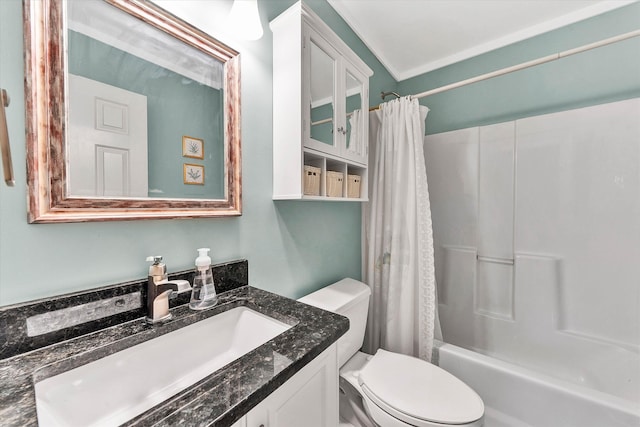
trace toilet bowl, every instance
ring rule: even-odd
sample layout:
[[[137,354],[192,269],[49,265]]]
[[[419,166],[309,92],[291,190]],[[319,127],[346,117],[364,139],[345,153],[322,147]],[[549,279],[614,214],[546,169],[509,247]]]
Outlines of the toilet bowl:
[[[359,351],[363,342],[370,295],[370,289],[366,284],[352,279],[344,279],[304,297],[298,301],[349,317],[350,329],[338,342],[338,361],[340,368],[340,415],[343,420],[356,427],[432,427],[455,426],[478,427],[483,426],[484,406],[482,400],[472,389],[454,376],[435,365],[417,358],[380,349],[373,356]]]

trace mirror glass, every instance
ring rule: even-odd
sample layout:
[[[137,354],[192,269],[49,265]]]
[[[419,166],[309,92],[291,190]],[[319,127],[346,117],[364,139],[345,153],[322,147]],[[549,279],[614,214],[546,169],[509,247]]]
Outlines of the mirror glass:
[[[27,108],[27,145],[29,197],[29,222],[70,222],[127,219],[209,217],[241,215],[240,130],[240,69],[238,52],[146,0],[24,0],[25,34],[25,88]]]
[[[67,133],[67,173],[68,195],[86,197],[102,196],[117,197],[195,198],[220,199],[224,197],[224,190],[223,63],[218,60],[113,6],[100,0],[68,0],[66,12],[67,34],[67,98],[68,102]]]
[[[351,151],[360,155],[364,154],[365,147],[364,134],[364,128],[363,111],[366,111],[363,102],[363,83],[361,82],[348,71],[346,73],[346,98],[345,102],[346,108],[346,115],[347,131],[346,138],[347,150]]]
[[[325,144],[334,145],[333,130],[334,113],[335,109],[334,102],[334,68],[334,59],[312,41],[310,54],[311,56],[310,77],[311,91],[310,137]]]

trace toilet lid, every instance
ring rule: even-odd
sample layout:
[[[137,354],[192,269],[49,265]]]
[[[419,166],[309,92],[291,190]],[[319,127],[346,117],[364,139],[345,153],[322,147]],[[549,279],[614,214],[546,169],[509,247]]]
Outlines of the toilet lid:
[[[480,397],[466,384],[442,369],[425,361],[412,357],[379,349],[359,374],[359,383],[364,393],[377,405],[391,415],[409,423],[414,419],[445,424],[461,424],[473,422],[481,418],[484,413],[484,405]]]

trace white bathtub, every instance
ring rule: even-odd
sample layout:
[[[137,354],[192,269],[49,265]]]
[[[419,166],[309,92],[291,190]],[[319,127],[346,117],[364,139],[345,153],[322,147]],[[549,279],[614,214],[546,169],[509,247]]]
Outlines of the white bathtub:
[[[446,343],[437,343],[434,352],[434,358],[438,365],[462,380],[476,391],[482,398],[486,406],[485,427],[524,427],[528,426],[545,427],[640,427],[640,402],[634,402],[570,383]]]

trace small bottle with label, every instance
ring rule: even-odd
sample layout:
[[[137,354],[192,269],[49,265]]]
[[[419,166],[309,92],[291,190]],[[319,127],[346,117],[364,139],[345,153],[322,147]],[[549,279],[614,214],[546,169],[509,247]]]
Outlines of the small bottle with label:
[[[196,267],[196,271],[194,277],[191,298],[189,305],[190,308],[196,310],[202,310],[213,306],[217,303],[217,299],[211,267],[211,258],[208,256],[209,248],[200,248],[198,251],[199,255],[196,259],[195,263]]]

